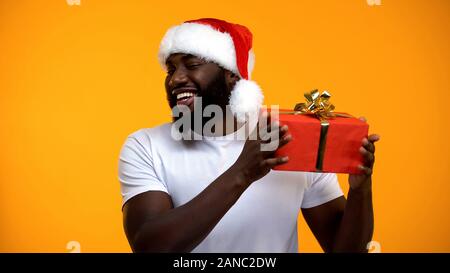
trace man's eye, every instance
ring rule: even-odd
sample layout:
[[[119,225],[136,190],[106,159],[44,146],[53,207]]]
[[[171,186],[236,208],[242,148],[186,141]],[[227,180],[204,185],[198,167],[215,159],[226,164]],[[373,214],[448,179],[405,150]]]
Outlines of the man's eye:
[[[187,65],[185,66],[189,69],[194,69],[202,65],[201,63],[196,63]]]

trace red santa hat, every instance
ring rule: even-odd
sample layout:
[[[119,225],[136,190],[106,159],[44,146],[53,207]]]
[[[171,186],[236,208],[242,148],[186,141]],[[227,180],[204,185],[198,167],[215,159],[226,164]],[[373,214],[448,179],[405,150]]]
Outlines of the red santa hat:
[[[258,113],[263,101],[263,95],[261,89],[255,82],[250,80],[251,74],[253,70],[255,58],[252,48],[252,33],[244,26],[227,22],[222,20],[210,18],[199,19],[187,21],[179,25],[171,27],[166,33],[161,42],[158,57],[160,63],[165,70],[166,68],[166,60],[171,54],[178,53],[182,53],[191,54],[215,63],[239,76],[240,80],[236,82],[230,97],[230,107],[232,112],[240,122],[244,122],[248,116]]]

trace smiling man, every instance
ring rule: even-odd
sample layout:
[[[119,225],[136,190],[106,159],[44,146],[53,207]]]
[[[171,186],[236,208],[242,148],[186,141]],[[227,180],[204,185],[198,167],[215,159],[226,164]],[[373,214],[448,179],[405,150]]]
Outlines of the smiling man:
[[[200,130],[191,127],[193,133],[203,137],[198,141],[173,138],[173,126],[181,117],[175,117],[173,122],[135,132],[126,139],[121,151],[119,163],[119,177],[123,199],[124,229],[132,250],[136,252],[298,252],[297,217],[301,209],[310,228],[325,251],[364,252],[373,232],[373,218],[371,184],[371,177],[374,160],[374,143],[379,137],[374,134],[362,140],[360,150],[366,160],[364,166],[360,166],[365,174],[349,176],[350,189],[346,200],[338,183],[336,174],[276,171],[271,169],[290,160],[275,156],[275,151],[262,149],[269,136],[279,138],[279,147],[286,145],[291,139],[288,128],[273,121],[260,127],[267,127],[266,134],[257,132],[255,139],[240,134],[251,116],[259,115],[263,97],[258,85],[249,79],[255,62],[252,47],[252,35],[246,27],[220,20],[207,18],[189,21],[169,29],[161,42],[159,60],[168,73],[165,84],[169,104],[173,109],[184,108],[193,118],[210,106],[215,106],[231,114],[215,120],[218,125],[212,135],[206,134],[202,127],[208,119],[201,115]]]

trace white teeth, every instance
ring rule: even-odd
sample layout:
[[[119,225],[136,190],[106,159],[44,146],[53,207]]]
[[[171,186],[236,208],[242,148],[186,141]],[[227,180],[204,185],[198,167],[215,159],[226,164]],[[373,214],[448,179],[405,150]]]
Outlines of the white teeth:
[[[183,99],[189,97],[191,97],[195,94],[191,92],[184,92],[177,95],[177,100]]]

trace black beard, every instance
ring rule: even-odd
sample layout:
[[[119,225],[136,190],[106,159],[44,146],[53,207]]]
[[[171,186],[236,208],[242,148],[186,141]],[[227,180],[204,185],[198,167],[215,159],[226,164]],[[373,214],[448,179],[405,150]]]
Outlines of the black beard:
[[[202,112],[206,106],[211,105],[217,105],[223,109],[229,104],[230,94],[231,96],[231,91],[228,87],[225,77],[225,73],[223,69],[221,69],[217,76],[204,90],[200,89],[198,94],[202,99],[202,105],[203,107]]]
[[[222,108],[224,114],[226,109],[226,107],[229,103],[231,93],[231,89],[227,85],[225,77],[225,73],[222,68],[216,77],[206,88],[202,89],[196,85],[198,92],[196,95],[202,99],[202,109],[197,109],[200,105],[194,105],[194,111],[190,113],[191,115],[191,122],[192,120],[191,128],[194,128],[193,121],[194,123],[194,112],[200,110],[203,114],[203,110],[209,105],[217,105]],[[176,98],[174,95],[168,94],[168,101],[171,108],[176,107]],[[209,120],[213,117],[202,117],[202,128]],[[181,118],[181,117],[173,117],[173,122],[174,122]]]

